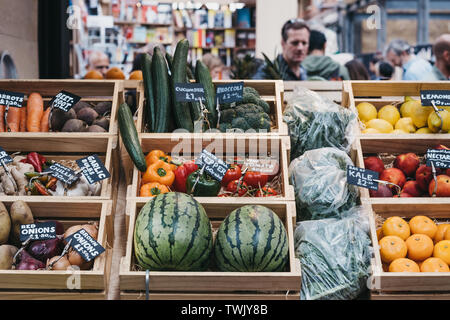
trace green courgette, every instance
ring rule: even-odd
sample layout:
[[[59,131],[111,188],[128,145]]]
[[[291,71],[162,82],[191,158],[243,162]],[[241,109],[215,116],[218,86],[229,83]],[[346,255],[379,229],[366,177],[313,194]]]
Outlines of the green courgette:
[[[204,104],[209,113],[207,118],[210,124],[211,128],[216,128],[218,119],[217,109],[216,111],[215,91],[210,72],[207,66],[199,59],[196,64],[195,71],[195,76],[197,83],[201,83],[204,87],[205,97],[206,100]]]
[[[160,48],[156,46],[153,53],[152,60],[152,76],[154,92],[155,110],[155,125],[154,132],[161,133],[168,132],[169,123],[169,119],[170,97],[170,92],[168,84],[168,73],[167,64],[163,55],[161,52]]]
[[[172,84],[171,88],[172,94],[175,100],[176,95],[175,88],[175,84],[180,83],[185,83],[187,75],[186,74],[187,58],[189,47],[189,43],[187,39],[181,39],[177,44],[174,55],[173,60]],[[178,128],[182,128],[188,130],[189,132],[193,132],[194,127],[188,103],[182,102],[177,102],[176,99],[173,103],[173,113],[176,124]]]
[[[149,54],[145,53],[142,58],[142,70],[143,78],[145,93],[146,103],[144,111],[144,119],[146,127],[149,132],[155,132],[155,104],[153,91],[152,74],[151,70],[152,68],[152,59]]]
[[[119,107],[118,112],[118,122],[120,135],[122,139],[124,145],[131,159],[139,171],[145,172],[147,168],[145,157],[140,144],[137,131],[135,125],[131,111],[129,107],[126,103],[122,103]]]

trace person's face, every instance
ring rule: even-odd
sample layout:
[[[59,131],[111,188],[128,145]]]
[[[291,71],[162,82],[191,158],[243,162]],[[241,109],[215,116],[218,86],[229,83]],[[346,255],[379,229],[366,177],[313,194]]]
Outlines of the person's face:
[[[401,56],[396,55],[392,50],[389,50],[386,55],[386,59],[394,66],[402,67],[402,61]]]
[[[307,55],[309,42],[309,38],[310,34],[308,30],[304,28],[296,30],[290,28],[287,32],[288,37],[286,41],[282,40],[283,55],[285,59],[289,63],[300,63],[304,60]]]
[[[222,68],[220,67],[215,67],[211,70],[210,74],[211,72],[211,78],[214,80],[220,80],[222,76]]]
[[[105,77],[107,72],[109,68],[109,59],[106,57],[100,57],[92,61],[92,65],[90,67],[91,69],[99,71]]]

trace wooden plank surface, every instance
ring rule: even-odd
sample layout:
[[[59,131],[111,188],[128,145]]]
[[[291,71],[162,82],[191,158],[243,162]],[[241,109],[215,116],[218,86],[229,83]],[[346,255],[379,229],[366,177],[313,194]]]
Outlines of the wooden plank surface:
[[[288,291],[285,293],[223,293],[175,293],[153,292],[149,293],[149,300],[230,300],[300,300],[300,292],[294,292]],[[145,292],[134,292],[120,291],[120,300],[145,300],[146,298]]]

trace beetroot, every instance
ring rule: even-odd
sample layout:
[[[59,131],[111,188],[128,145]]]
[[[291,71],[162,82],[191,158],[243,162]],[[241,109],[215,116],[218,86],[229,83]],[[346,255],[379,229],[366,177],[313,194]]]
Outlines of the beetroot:
[[[29,255],[26,251],[23,251],[19,254],[20,262],[16,267],[15,270],[32,270],[45,269],[45,264]]]
[[[30,244],[27,250],[33,257],[43,262],[45,262],[49,259],[57,255],[60,255],[63,249],[62,242],[59,238],[54,238],[54,239],[34,241]]]

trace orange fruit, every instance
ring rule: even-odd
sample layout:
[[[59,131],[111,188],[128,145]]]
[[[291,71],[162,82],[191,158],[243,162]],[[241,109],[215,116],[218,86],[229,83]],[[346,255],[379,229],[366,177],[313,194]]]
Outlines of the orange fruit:
[[[433,256],[439,258],[440,258],[449,265],[450,265],[450,240],[443,240],[439,242],[434,246]]]
[[[389,272],[420,272],[420,269],[416,262],[406,258],[399,258],[392,261],[392,262],[389,266]]]
[[[445,240],[445,237],[446,231],[450,225],[450,224],[446,223],[442,224],[437,225],[437,231],[434,238],[434,243],[437,243],[442,240]],[[450,236],[450,231],[449,234]],[[449,240],[450,240],[450,239],[446,239]]]
[[[439,258],[435,257],[430,257],[423,262],[420,267],[421,272],[450,272],[449,266],[448,266],[446,262]]]
[[[103,75],[98,71],[96,70],[90,70],[85,74],[84,79],[99,79],[97,80],[103,79]]]
[[[390,263],[394,260],[398,258],[402,258],[406,257],[407,253],[407,247],[404,241],[400,237],[396,236],[384,236],[379,242],[380,249],[380,253],[382,261],[386,263]]]
[[[421,261],[426,259],[430,257],[433,253],[433,247],[434,247],[432,239],[428,236],[424,234],[413,234],[405,241],[408,251],[408,258],[409,258],[415,261]]]
[[[106,79],[113,79],[124,80],[125,78],[125,76],[123,72],[120,68],[117,67],[113,67],[109,69],[106,74]]]
[[[410,228],[407,222],[403,219],[397,216],[392,216],[394,217],[390,217],[384,221],[382,228],[382,232],[384,236],[397,236],[404,240],[406,240],[410,235]]]
[[[450,240],[450,227],[448,228],[447,228],[444,234],[444,239],[442,240]]]
[[[134,70],[136,71],[132,71],[129,76],[129,80],[143,80],[143,75],[141,70]]]
[[[423,234],[427,235],[431,238],[433,239],[434,238],[437,231],[437,226],[434,222],[434,221],[429,218],[425,216],[420,215],[412,218],[409,222],[410,230],[412,234]]]

